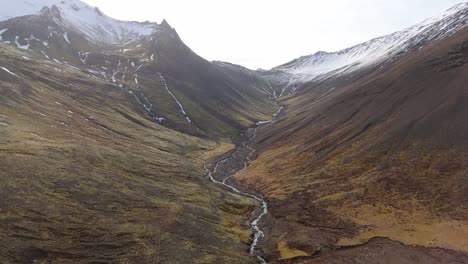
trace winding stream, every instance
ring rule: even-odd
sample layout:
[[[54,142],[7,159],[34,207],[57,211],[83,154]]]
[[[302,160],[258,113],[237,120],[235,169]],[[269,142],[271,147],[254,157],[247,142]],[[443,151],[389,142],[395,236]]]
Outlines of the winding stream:
[[[259,225],[262,220],[268,213],[268,202],[260,195],[248,192],[242,191],[227,181],[242,171],[246,169],[252,160],[252,156],[256,151],[248,145],[256,136],[257,129],[266,124],[273,122],[283,109],[282,106],[273,116],[272,120],[266,121],[258,122],[256,127],[248,129],[245,133],[249,139],[238,145],[235,151],[228,157],[217,162],[211,171],[204,162],[204,168],[207,172],[207,178],[216,184],[221,185],[229,189],[233,192],[243,196],[255,199],[261,204],[260,213],[251,221],[250,225],[253,235],[253,240],[249,247],[249,251],[250,255],[256,258],[261,264],[267,264],[266,260],[260,255],[258,245],[265,235]],[[215,175],[221,165],[240,154],[243,150],[248,152],[243,158],[244,166],[239,170],[221,180],[216,179]],[[256,210],[251,213],[254,214]]]

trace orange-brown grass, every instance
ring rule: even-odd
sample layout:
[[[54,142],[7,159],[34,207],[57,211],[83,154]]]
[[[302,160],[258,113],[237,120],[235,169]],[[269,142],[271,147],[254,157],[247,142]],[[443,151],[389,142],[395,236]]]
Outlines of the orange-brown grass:
[[[235,145],[231,143],[223,142],[219,142],[217,145],[217,147],[211,150],[203,152],[201,156],[199,157],[204,161],[208,161],[216,157],[235,149]]]

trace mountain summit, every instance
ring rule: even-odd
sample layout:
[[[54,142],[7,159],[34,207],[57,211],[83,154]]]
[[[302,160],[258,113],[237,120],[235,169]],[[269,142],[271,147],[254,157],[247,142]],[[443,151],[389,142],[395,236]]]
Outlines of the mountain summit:
[[[56,7],[60,16],[55,17],[57,23],[62,25],[70,30],[74,30],[83,33],[90,41],[97,42],[101,42],[109,44],[123,44],[134,41],[152,34],[159,29],[158,23],[143,22],[130,22],[118,20],[110,17],[101,12],[98,8],[93,7],[79,0],[39,0],[35,1],[27,0],[20,0],[18,1],[6,1],[7,3],[3,4],[0,13],[0,20],[4,20],[16,17],[28,15],[37,14],[46,7],[51,8]]]
[[[311,55],[301,57],[283,65],[279,66],[274,69],[288,72],[303,80],[310,80],[328,73],[335,74],[340,74],[347,73],[384,62],[393,60],[400,55],[406,53],[411,52],[422,47],[427,44],[450,35],[456,32],[467,24],[468,18],[468,3],[461,3],[447,10],[446,12],[439,16],[427,19],[420,23],[400,31],[384,36],[376,38],[349,48],[335,52],[325,52],[321,51]]]

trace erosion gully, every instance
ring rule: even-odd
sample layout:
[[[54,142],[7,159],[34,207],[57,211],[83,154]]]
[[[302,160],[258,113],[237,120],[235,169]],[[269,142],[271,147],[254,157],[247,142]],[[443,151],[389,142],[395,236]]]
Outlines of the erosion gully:
[[[261,264],[267,264],[267,262],[262,256],[261,252],[258,247],[259,243],[265,236],[259,224],[268,213],[268,202],[260,195],[252,192],[241,190],[240,187],[235,186],[233,179],[236,175],[246,169],[252,160],[253,155],[255,151],[251,146],[252,142],[255,138],[257,133],[257,129],[269,123],[273,122],[283,109],[282,106],[273,116],[271,120],[265,121],[259,121],[254,128],[250,128],[241,133],[241,142],[231,154],[215,163],[211,170],[210,170],[204,162],[204,167],[207,172],[207,178],[214,183],[222,186],[237,194],[257,200],[261,205],[259,214],[257,208],[251,213],[257,215],[250,223],[253,238],[249,248],[250,255],[256,258]]]

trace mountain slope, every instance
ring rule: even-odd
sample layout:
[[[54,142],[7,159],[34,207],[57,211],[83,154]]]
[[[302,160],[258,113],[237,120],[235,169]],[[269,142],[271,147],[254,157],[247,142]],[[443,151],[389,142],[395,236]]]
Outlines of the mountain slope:
[[[175,30],[165,21],[159,24],[117,21],[79,1],[8,1],[18,13],[8,13],[9,8],[0,10],[0,14],[10,14],[14,17],[0,23],[0,133],[2,137],[0,151],[1,182],[0,223],[1,263],[211,263],[254,263],[248,252],[250,237],[249,221],[257,201],[224,191],[207,180],[201,155],[225,149],[241,130],[269,116],[277,107],[264,90],[267,84],[247,70],[239,66],[226,67],[218,63],[209,62],[198,56],[183,43]],[[28,3],[35,5],[26,9]]]
[[[175,30],[165,20],[160,24],[117,21],[104,15],[80,1],[72,0],[42,8],[41,12],[0,22],[0,33],[3,43],[25,50],[39,54],[48,60],[58,63],[60,67],[70,65],[83,70],[91,77],[101,79],[127,89],[135,95],[141,106],[147,113],[148,117],[167,126],[187,133],[211,137],[229,138],[237,135],[240,130],[253,124],[258,120],[267,118],[277,107],[265,92],[267,83],[246,76],[235,80],[231,75],[248,74],[238,68],[227,68],[205,60],[193,52],[182,41]],[[138,29],[138,27],[151,27],[151,30]],[[98,16],[100,19],[89,19],[90,16]]]
[[[253,71],[230,63],[206,61],[185,45],[175,30],[165,21],[159,24],[118,21],[77,0],[7,1],[0,17],[9,19],[0,22],[0,157],[0,260],[10,263],[255,263],[248,251],[262,248],[268,263],[468,263],[467,136],[468,29],[466,25],[468,9],[466,4],[456,6],[444,16],[336,53],[320,53],[302,58],[268,71]],[[204,162],[213,163],[212,179],[238,182],[239,190],[250,189],[245,196],[238,196],[207,181]],[[262,120],[270,120],[274,111],[276,119],[256,129],[239,132]],[[247,139],[253,141],[240,143],[241,148],[232,152],[232,143]],[[286,107],[280,113],[275,98]],[[252,240],[261,243],[250,249]],[[237,167],[245,169],[236,175]]]
[[[247,224],[254,202],[221,190],[206,180],[202,162],[197,157],[206,151],[216,147],[217,143],[186,135],[166,128],[144,117],[143,111],[126,91],[99,79],[89,78],[81,71],[69,66],[57,67],[56,63],[44,61],[42,56],[31,54],[0,44],[0,133],[2,140],[0,151],[1,182],[0,221],[0,258],[2,263],[97,263],[155,263],[168,261],[176,263],[202,262],[207,259],[220,262],[252,263],[247,251],[250,232]]]
[[[468,202],[465,195],[467,191],[468,129],[467,123],[468,77],[468,27],[448,37],[426,43],[414,52],[406,54],[380,67],[334,76],[303,84],[296,93],[282,101],[286,109],[279,119],[259,132],[257,138],[258,157],[249,168],[237,177],[239,184],[255,188],[269,200],[271,216],[267,223],[269,230],[265,250],[272,263],[288,259],[290,263],[379,263],[383,258],[396,263],[447,263],[468,261]]]

